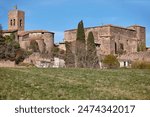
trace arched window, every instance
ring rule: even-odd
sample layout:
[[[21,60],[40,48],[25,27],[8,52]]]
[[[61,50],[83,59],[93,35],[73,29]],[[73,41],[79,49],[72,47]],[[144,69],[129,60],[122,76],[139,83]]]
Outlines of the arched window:
[[[22,19],[20,19],[20,27],[22,27]]]
[[[13,23],[12,22],[12,18],[10,21],[10,25],[11,27]]]
[[[13,24],[15,27],[15,19],[13,19]]]

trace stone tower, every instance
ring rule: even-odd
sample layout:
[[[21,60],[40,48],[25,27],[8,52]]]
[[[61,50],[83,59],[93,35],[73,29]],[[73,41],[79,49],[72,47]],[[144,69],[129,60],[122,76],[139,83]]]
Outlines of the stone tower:
[[[142,46],[146,47],[146,32],[145,34],[146,30],[145,27],[143,27],[138,25],[135,25],[131,26],[128,28],[136,30],[136,36],[137,48],[138,46]]]
[[[24,11],[21,11],[17,9],[17,5],[14,9],[14,10],[9,11],[8,16],[8,30],[13,30],[24,31],[25,21],[25,17],[24,19],[25,15]]]

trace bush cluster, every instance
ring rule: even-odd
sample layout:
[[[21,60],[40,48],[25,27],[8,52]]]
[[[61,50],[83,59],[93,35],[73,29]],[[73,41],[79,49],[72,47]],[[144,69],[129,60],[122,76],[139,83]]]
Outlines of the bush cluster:
[[[136,61],[132,63],[131,67],[135,69],[150,69],[150,62],[142,61]]]
[[[110,55],[105,56],[104,60],[101,62],[103,63],[105,67],[110,68],[118,68],[119,67],[119,63],[116,57],[115,56],[110,54]]]

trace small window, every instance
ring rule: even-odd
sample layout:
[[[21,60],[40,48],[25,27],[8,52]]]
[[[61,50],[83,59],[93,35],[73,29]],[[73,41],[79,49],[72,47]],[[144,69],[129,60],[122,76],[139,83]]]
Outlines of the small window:
[[[116,55],[118,51],[117,48],[117,43],[115,41],[115,53]]]
[[[20,27],[22,27],[22,19],[20,19]]]
[[[15,27],[15,19],[13,19],[13,24]]]
[[[10,21],[10,25],[11,27],[13,23],[12,22],[12,18]]]
[[[124,50],[124,47],[122,43],[120,43],[120,49],[123,50]]]
[[[96,48],[97,47],[100,47],[101,44],[95,43]]]
[[[124,67],[126,67],[126,62],[124,60]]]

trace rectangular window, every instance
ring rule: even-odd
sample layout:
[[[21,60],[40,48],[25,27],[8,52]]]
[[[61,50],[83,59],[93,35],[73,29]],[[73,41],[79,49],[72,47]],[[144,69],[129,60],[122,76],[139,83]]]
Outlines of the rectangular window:
[[[10,26],[12,26],[12,18],[10,21]]]
[[[20,19],[20,27],[22,27],[22,19]]]
[[[15,27],[15,19],[13,19],[13,23]]]

